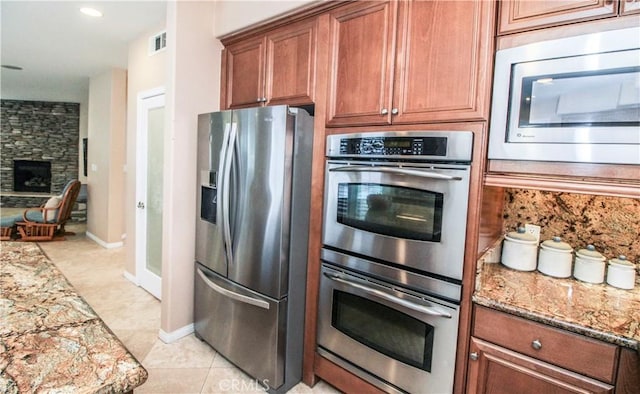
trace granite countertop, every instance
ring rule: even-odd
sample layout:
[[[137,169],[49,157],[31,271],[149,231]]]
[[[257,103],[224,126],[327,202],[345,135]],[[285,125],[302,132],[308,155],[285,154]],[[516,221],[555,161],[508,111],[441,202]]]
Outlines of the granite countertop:
[[[122,393],[129,392],[146,381],[148,373],[90,307],[77,293],[58,269],[47,258],[35,243],[1,242],[0,258],[0,393],[54,392],[59,393]]]
[[[561,279],[550,277],[536,271],[530,272],[517,271],[506,267],[499,263],[485,263],[481,259],[476,280],[476,290],[473,296],[473,302],[494,309],[499,310],[535,321],[640,351],[640,286],[636,285],[633,290],[622,290],[603,284],[589,284],[571,278]]]

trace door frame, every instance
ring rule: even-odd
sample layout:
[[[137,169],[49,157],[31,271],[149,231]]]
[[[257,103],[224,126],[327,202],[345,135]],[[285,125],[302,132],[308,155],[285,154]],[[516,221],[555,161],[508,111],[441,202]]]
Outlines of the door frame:
[[[134,205],[141,201],[142,195],[146,204],[146,197],[147,175],[146,171],[147,159],[147,136],[148,120],[145,114],[151,107],[144,103],[146,100],[161,96],[163,100],[162,106],[166,108],[165,88],[163,86],[144,91],[138,93],[136,103],[136,114],[137,118],[136,131],[136,171],[135,194]],[[136,235],[135,250],[136,283],[155,297],[161,300],[161,278],[150,271],[146,270],[146,224],[142,222],[146,217],[141,210],[135,207],[135,231]],[[138,170],[144,166],[145,172]]]

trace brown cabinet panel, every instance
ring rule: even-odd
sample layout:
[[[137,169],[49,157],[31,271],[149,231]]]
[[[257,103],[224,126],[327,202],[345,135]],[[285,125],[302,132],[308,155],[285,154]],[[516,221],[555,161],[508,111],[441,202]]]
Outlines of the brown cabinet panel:
[[[640,353],[628,348],[622,348],[620,354],[620,358],[617,376],[615,394],[637,394],[640,389]]]
[[[498,35],[516,32],[586,20],[616,16],[618,11],[618,0],[541,0],[537,1],[525,0],[500,1]]]
[[[640,13],[640,0],[620,0],[620,14],[623,15],[633,14]]]
[[[222,86],[222,108],[239,108],[275,104],[312,104],[314,99],[316,56],[316,17],[291,25],[281,27],[263,35],[236,42],[227,46],[223,53]]]
[[[346,126],[403,124],[456,121],[483,120],[487,119],[492,65],[495,1],[416,1],[409,0],[394,2],[358,2],[335,10],[332,14],[332,57],[327,126]]]
[[[497,344],[515,351],[606,382],[613,383],[617,359],[617,346],[554,328],[483,307],[475,306],[475,323],[473,331],[474,336]]]
[[[534,394],[545,393],[613,393],[613,386],[580,375],[484,341],[472,336],[470,351],[468,393],[491,393],[495,394],[504,393]]]
[[[263,97],[264,75],[265,41],[264,37],[250,40],[229,46],[225,48],[224,65],[224,74],[222,77],[222,82],[225,86],[225,95],[223,104],[227,108],[234,108],[250,106],[254,106],[260,103],[260,99]]]
[[[385,2],[357,2],[331,12],[331,37],[330,72],[328,114],[328,125],[335,126],[358,124],[388,124],[390,120],[390,107],[391,77],[393,66],[393,54],[396,26],[397,3]]]
[[[316,58],[316,26],[315,19],[304,23],[280,29],[273,33],[267,35],[266,97],[268,104],[309,104],[313,102]]]
[[[484,1],[413,1],[400,3],[399,40],[393,102],[399,113],[393,117],[393,123],[405,123],[431,121],[464,120],[481,120],[486,116],[491,68],[493,28],[494,2]]]

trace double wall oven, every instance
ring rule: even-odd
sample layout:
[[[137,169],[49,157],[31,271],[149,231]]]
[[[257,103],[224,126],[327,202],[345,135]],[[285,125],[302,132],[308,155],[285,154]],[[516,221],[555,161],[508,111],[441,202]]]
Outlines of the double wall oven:
[[[411,131],[332,135],[327,138],[327,152],[322,261],[318,327],[318,353],[388,392],[439,393],[452,391],[463,267],[473,133],[465,131]]]

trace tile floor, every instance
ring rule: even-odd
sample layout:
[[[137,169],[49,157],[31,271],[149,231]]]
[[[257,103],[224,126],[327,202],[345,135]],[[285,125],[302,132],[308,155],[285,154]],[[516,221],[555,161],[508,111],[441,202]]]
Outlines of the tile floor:
[[[150,373],[146,383],[136,389],[134,393],[167,393],[178,394],[201,393],[241,393],[264,392],[251,378],[235,367],[192,334],[168,345],[158,339],[160,323],[160,302],[153,297],[123,277],[124,248],[105,249],[84,236],[84,224],[70,224],[66,229],[77,233],[62,242],[43,242],[39,245],[64,274],[81,295]],[[310,388],[301,382],[288,393],[312,394],[334,394],[339,392],[323,381]]]

